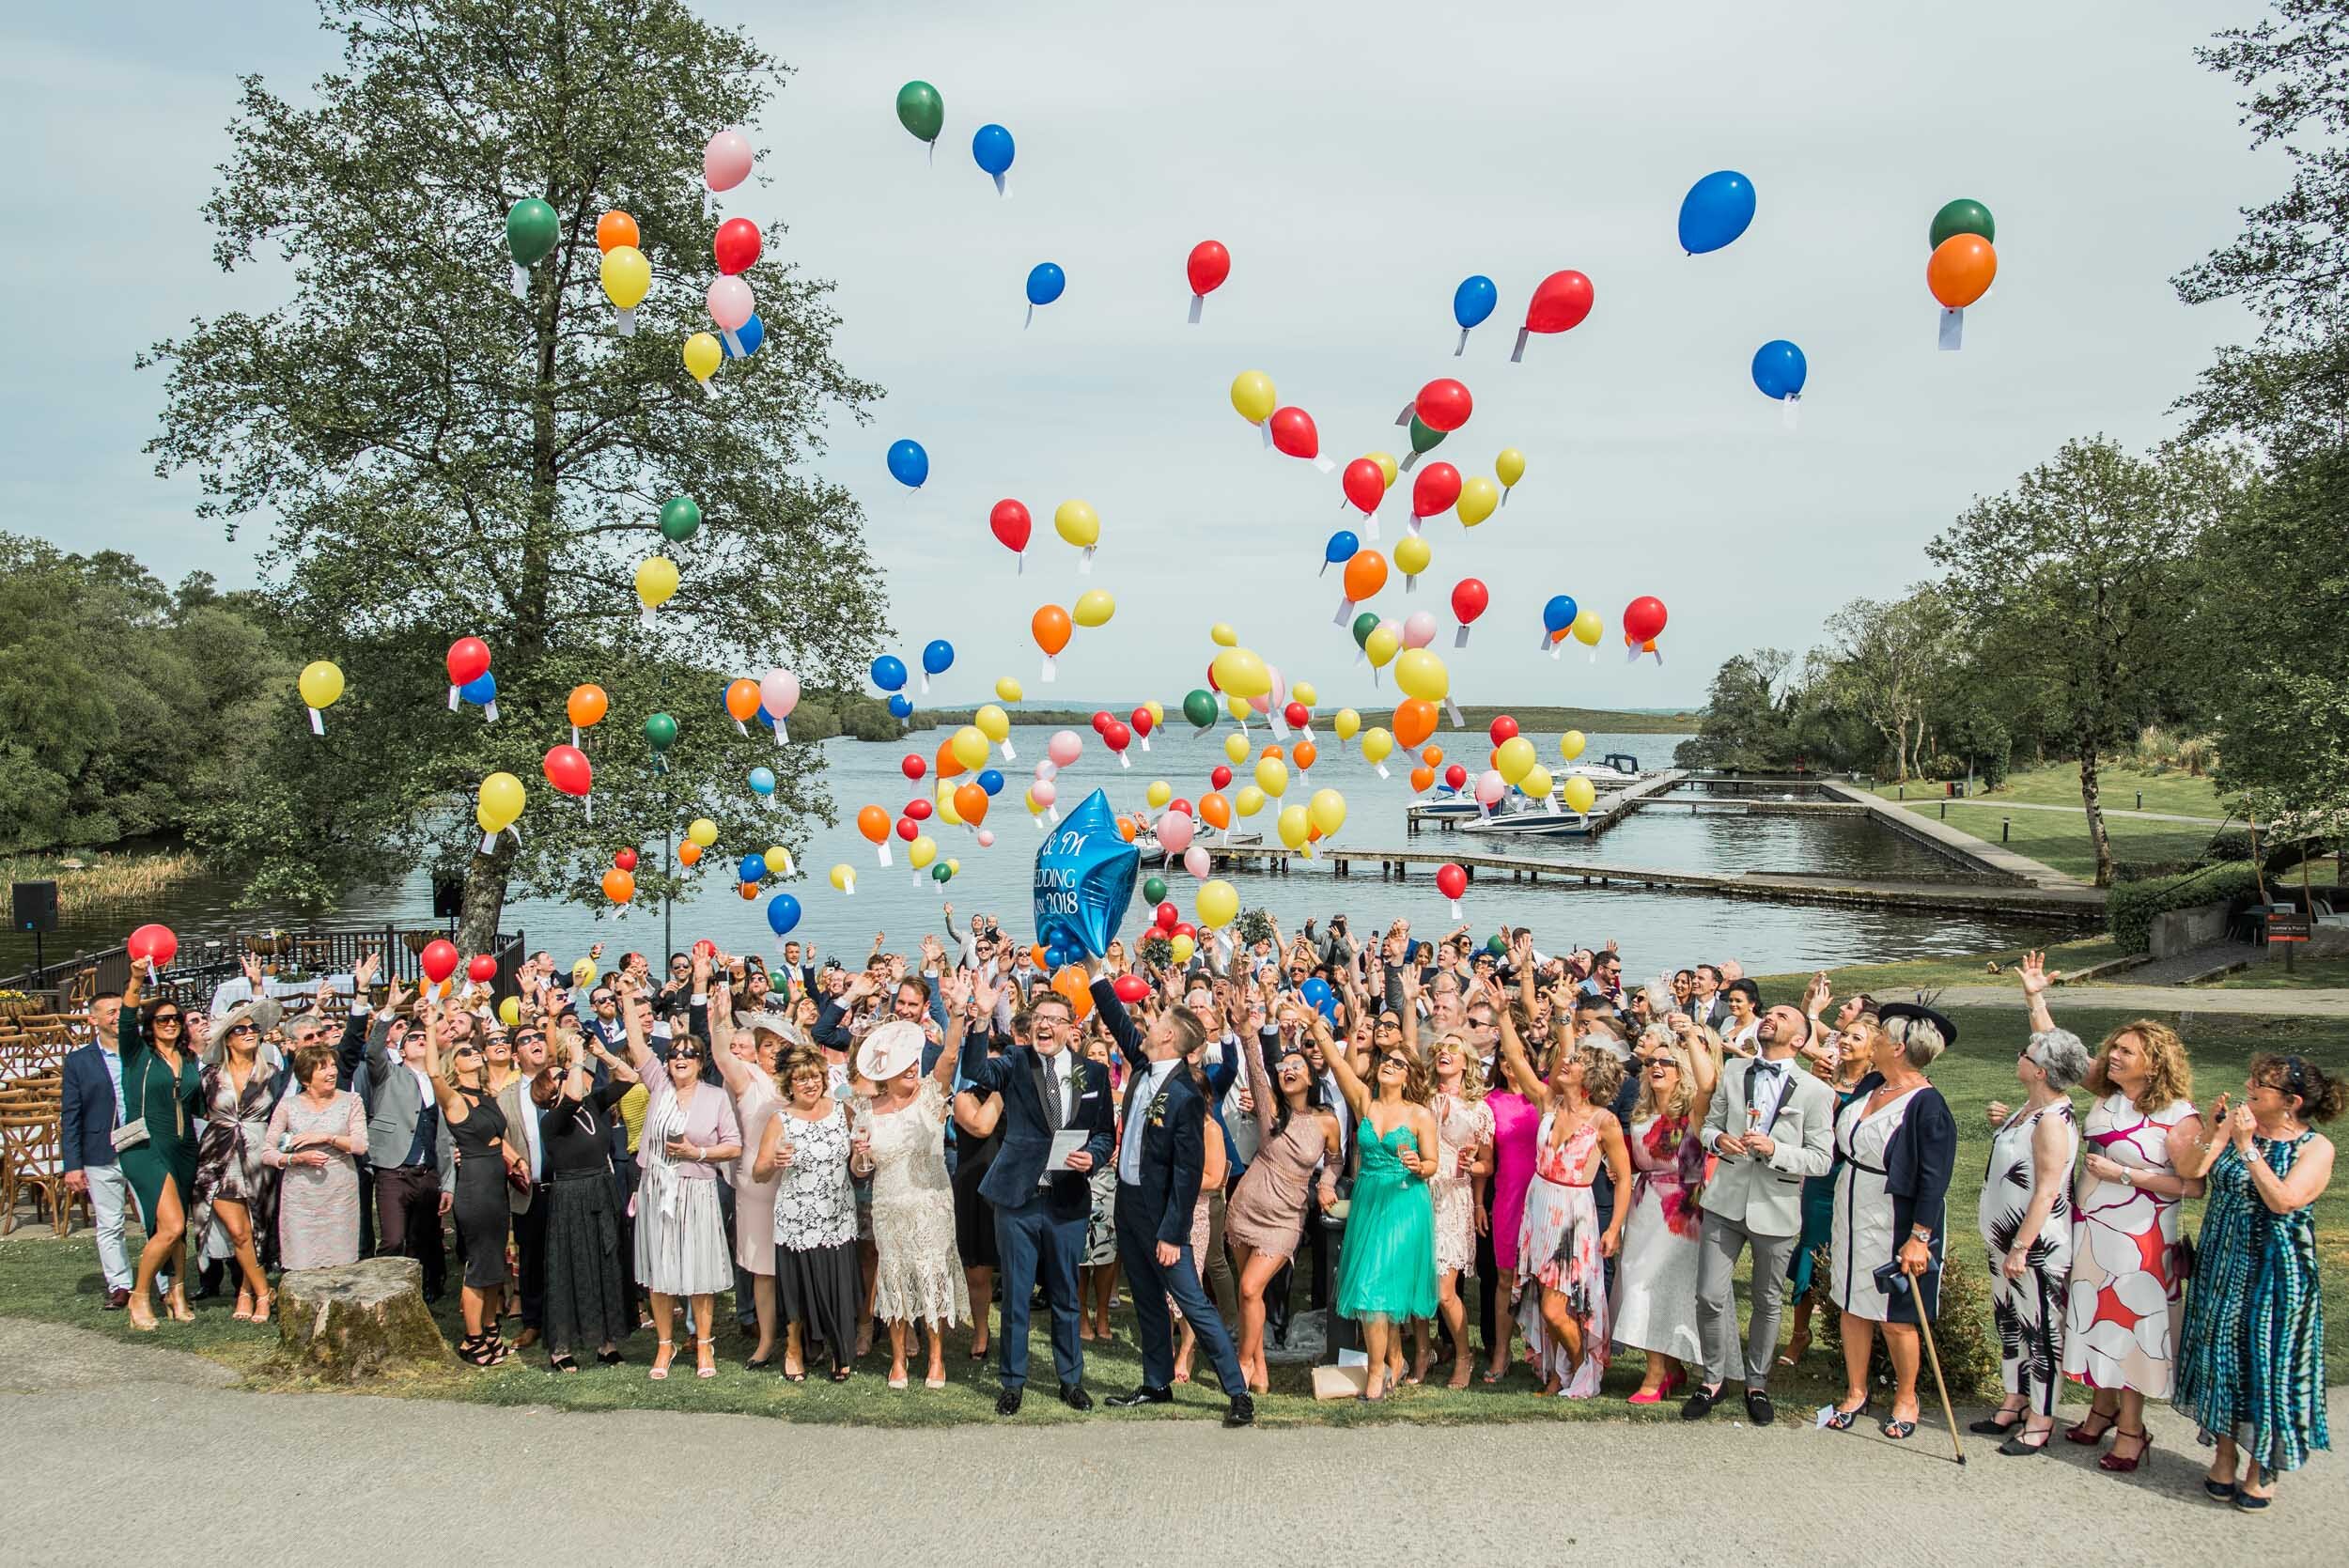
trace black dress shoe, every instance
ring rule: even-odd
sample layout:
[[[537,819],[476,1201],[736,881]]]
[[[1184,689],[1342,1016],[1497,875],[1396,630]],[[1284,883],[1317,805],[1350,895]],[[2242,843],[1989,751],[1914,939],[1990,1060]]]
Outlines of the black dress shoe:
[[[1089,1411],[1094,1405],[1093,1397],[1079,1384],[1061,1384],[1060,1389],[1060,1399],[1067,1407],[1080,1412]]]
[[[1710,1389],[1701,1386],[1694,1389],[1683,1405],[1681,1414],[1684,1421],[1698,1421],[1705,1418],[1721,1396],[1722,1389],[1718,1384]]]
[[[1108,1397],[1104,1403],[1111,1408],[1127,1409],[1150,1405],[1173,1404],[1174,1400],[1171,1389],[1155,1389],[1145,1386],[1137,1389],[1130,1393]]]
[[[1745,1392],[1744,1403],[1750,1420],[1755,1426],[1764,1426],[1773,1423],[1775,1417],[1774,1407],[1765,1389],[1749,1388]]]
[[[1003,1417],[1016,1416],[1020,1410],[1023,1399],[1023,1389],[1019,1388],[1004,1388],[1000,1391],[996,1405],[996,1413]]]
[[[1227,1428],[1237,1428],[1252,1424],[1255,1418],[1255,1409],[1252,1396],[1244,1391],[1233,1393],[1222,1424]]]

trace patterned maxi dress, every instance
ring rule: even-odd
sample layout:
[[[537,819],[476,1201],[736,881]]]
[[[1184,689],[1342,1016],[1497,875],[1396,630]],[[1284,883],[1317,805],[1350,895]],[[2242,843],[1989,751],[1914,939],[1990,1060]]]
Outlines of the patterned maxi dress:
[[[2062,1351],[2064,1374],[2095,1389],[2128,1389],[2157,1400],[2170,1397],[2183,1300],[2179,1250],[2179,1200],[2093,1177],[2082,1171],[2076,1194],[2073,1256]],[[2091,1108],[2083,1131],[2088,1145],[2121,1166],[2159,1175],[2174,1174],[2167,1147],[2170,1128],[2195,1113],[2192,1105],[2180,1099],[2149,1115],[2138,1110],[2124,1094],[2114,1092]]]
[[[1978,1223],[1987,1252],[1994,1323],[2000,1340],[2002,1381],[2006,1393],[2025,1396],[2029,1412],[2052,1418],[2058,1394],[2066,1296],[2073,1262],[2073,1227],[2068,1175],[2077,1156],[2078,1133],[2072,1103],[2066,1097],[2035,1110],[2017,1110],[1994,1134],[1979,1203]],[[2063,1180],[2036,1235],[2029,1238],[2025,1272],[2011,1279],[2005,1272],[2005,1260],[2018,1243],[2021,1225],[2036,1196],[2037,1169],[2032,1148],[2037,1127],[2047,1117],[2061,1122],[2066,1146]]]
[[[1517,1308],[1522,1330],[1544,1377],[1559,1379],[1563,1397],[1582,1398],[1597,1394],[1610,1357],[1610,1313],[1601,1235],[1588,1169],[1600,1138],[1595,1112],[1563,1144],[1551,1148],[1552,1111],[1541,1117],[1535,1144],[1540,1156],[1527,1196],[1518,1238],[1518,1278],[1521,1287],[1532,1284],[1563,1294],[1581,1333],[1580,1360],[1568,1360],[1564,1345],[1554,1339],[1541,1312],[1541,1290],[1524,1289]]]
[[[201,1076],[204,1129],[198,1149],[194,1188],[188,1233],[209,1259],[233,1256],[225,1228],[213,1234],[214,1204],[222,1200],[246,1205],[252,1240],[257,1256],[272,1252],[275,1237],[278,1173],[261,1157],[277,1096],[279,1063],[272,1051],[256,1057],[241,1092],[224,1064],[206,1064]]]
[[[885,1322],[925,1321],[936,1326],[970,1322],[967,1284],[956,1239],[953,1194],[942,1155],[942,1134],[951,1101],[934,1077],[924,1077],[915,1099],[896,1110],[870,1116],[870,1153],[875,1165],[871,1216],[877,1256],[875,1313]]]
[[[2243,1155],[2231,1141],[2210,1171],[2195,1279],[2189,1294],[2179,1361],[2176,1406],[2196,1421],[2201,1443],[2232,1435],[2268,1473],[2298,1468],[2312,1450],[2329,1450],[2324,1378],[2324,1324],[2312,1210],[2307,1206],[2278,1216],[2258,1194]],[[2254,1138],[2255,1152],[2279,1177],[2288,1176],[2314,1134],[2307,1130],[2290,1141]]]
[[[1624,1230],[1613,1304],[1614,1343],[1697,1363],[1704,1357],[1695,1317],[1701,1218],[1694,1196],[1703,1173],[1705,1156],[1687,1118],[1655,1115],[1632,1125],[1628,1152],[1633,1171],[1632,1205]]]

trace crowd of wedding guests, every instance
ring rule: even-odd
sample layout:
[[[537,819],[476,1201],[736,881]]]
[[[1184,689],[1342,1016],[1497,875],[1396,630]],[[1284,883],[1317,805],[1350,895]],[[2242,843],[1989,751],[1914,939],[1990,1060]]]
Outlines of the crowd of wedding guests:
[[[1807,1354],[1818,1312],[1835,1312],[1848,1390],[1818,1420],[1906,1440],[1919,1429],[1920,1322],[1935,1319],[1947,1247],[1957,1117],[1931,1079],[1957,1028],[1928,1004],[1833,996],[1825,978],[1770,1006],[1733,962],[1697,964],[1628,987],[1614,946],[1545,954],[1530,930],[1415,940],[1404,921],[1362,942],[1346,926],[1210,940],[1183,967],[1112,946],[1080,977],[982,916],[958,928],[947,905],[944,933],[850,967],[790,941],[777,964],[701,943],[666,960],[531,957],[503,1012],[481,987],[379,988],[372,956],[350,978],[348,1017],[261,1001],[257,971],[200,1012],[141,972],[92,1009],[99,1038],[66,1063],[63,1126],[70,1183],[92,1201],[108,1302],[148,1331],[215,1281],[239,1319],[270,1320],[270,1270],[326,1267],[375,1252],[417,1258],[431,1300],[448,1290],[453,1231],[464,1360],[486,1368],[536,1346],[561,1375],[652,1329],[648,1376],[713,1375],[720,1312],[736,1313],[755,1367],[843,1382],[882,1343],[891,1388],[944,1386],[950,1337],[998,1365],[1004,1414],[1024,1397],[1032,1311],[1047,1308],[1060,1399],[1084,1409],[1083,1344],[1107,1340],[1120,1279],[1134,1307],[1144,1380],[1112,1405],[1166,1403],[1204,1353],[1241,1425],[1300,1296],[1359,1334],[1364,1399],[1436,1377],[1460,1390],[1529,1361],[1545,1393],[1592,1398],[1619,1349],[1641,1353],[1636,1405],[1676,1399],[1688,1421],[1729,1400],[1757,1425],[1775,1420],[1770,1378]],[[2210,1496],[2253,1510],[2326,1438],[2314,1203],[2329,1181],[2343,1078],[2301,1056],[2257,1057],[2243,1090],[2197,1111],[2185,1045],[2160,1022],[2129,1023],[2092,1049],[2050,1017],[2044,962],[2026,960],[2015,1104],[1995,1103],[1980,1214],[2007,1397],[1975,1430],[2022,1458],[2054,1442],[2063,1379],[2093,1392],[2086,1416],[2059,1434],[2124,1473],[2147,1453],[2146,1401],[2172,1400],[2214,1450]],[[1880,1414],[1869,1366],[1879,1334],[1893,1373]],[[2195,1246],[2182,1234],[2182,1200],[2208,1198]],[[1743,1333],[1733,1277],[1751,1256]]]

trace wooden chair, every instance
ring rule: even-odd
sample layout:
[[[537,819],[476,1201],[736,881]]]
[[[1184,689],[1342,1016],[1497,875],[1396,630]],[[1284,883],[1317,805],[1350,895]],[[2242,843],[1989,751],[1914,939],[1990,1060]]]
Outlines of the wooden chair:
[[[93,966],[76,971],[65,989],[63,1011],[70,1013],[86,1013],[95,999],[98,981],[98,970]]]
[[[0,1234],[12,1234],[18,1223],[17,1205],[26,1189],[47,1202],[54,1233],[62,1238],[71,1233],[70,1195],[66,1184],[60,1150],[60,1115],[54,1102],[23,1094],[0,1095]]]

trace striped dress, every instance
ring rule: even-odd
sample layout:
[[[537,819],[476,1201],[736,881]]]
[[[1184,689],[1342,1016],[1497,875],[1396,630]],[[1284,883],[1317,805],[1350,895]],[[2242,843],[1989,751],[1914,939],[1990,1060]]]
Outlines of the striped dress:
[[[2202,1443],[2230,1435],[2269,1473],[2298,1468],[2312,1450],[2329,1449],[2324,1382],[2324,1322],[2311,1207],[2277,1215],[2258,1194],[2243,1155],[2231,1141],[2208,1173],[2206,1204],[2180,1352],[2175,1406],[2197,1422]],[[2258,1154],[2279,1178],[2288,1175],[2314,1133],[2306,1130],[2291,1141],[2254,1139]]]

